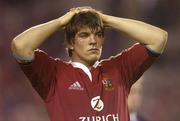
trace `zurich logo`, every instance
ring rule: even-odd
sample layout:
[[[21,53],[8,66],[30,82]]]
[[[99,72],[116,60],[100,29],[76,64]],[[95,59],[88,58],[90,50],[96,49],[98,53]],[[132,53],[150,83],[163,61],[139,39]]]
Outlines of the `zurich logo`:
[[[100,96],[97,96],[91,99],[91,105],[93,109],[99,112],[100,111],[104,108],[104,104],[102,100],[101,101]]]

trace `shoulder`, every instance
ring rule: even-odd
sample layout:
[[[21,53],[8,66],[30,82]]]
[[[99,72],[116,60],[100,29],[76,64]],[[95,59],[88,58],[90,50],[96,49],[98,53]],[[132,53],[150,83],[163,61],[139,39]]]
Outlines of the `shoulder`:
[[[118,68],[120,66],[127,65],[128,62],[134,62],[142,60],[149,58],[151,58],[158,57],[159,55],[159,54],[154,52],[147,48],[144,44],[136,43],[135,44],[126,49],[123,50],[119,53],[113,56],[110,56],[109,58],[101,60],[101,64],[107,66],[114,66],[112,65],[117,66],[118,64]]]

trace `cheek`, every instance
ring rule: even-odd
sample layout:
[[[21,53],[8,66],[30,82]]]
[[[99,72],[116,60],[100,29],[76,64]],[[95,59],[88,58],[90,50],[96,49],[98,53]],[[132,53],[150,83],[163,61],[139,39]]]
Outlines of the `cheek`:
[[[98,41],[98,45],[101,46],[104,44],[104,39],[99,39]]]
[[[86,47],[83,42],[81,43],[76,44],[75,49],[77,51],[79,52],[77,53],[84,53],[84,52],[86,49]]]
[[[98,48],[102,49],[103,45],[102,41],[101,43],[98,43],[97,47],[98,45]]]

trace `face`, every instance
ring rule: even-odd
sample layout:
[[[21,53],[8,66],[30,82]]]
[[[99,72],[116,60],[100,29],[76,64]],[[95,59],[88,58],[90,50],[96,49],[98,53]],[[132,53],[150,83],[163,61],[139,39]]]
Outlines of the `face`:
[[[102,50],[102,47],[104,39],[102,31],[100,29],[96,31],[97,30],[93,31],[90,28],[86,27],[84,28],[83,28],[75,35],[74,42],[69,46],[71,47],[73,51],[72,52],[72,61],[83,63],[85,65],[89,67],[91,66],[100,58]]]

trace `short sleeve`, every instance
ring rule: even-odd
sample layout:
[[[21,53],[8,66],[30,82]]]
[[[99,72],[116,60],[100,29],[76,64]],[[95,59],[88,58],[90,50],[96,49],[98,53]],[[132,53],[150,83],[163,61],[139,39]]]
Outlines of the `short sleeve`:
[[[55,82],[56,68],[56,63],[55,59],[54,59],[50,57],[44,52],[40,50],[36,50],[35,53],[35,58],[31,63],[25,64],[20,64],[21,68],[25,74],[29,79],[34,89],[38,92],[40,96],[44,99],[47,97],[48,93]]]
[[[113,65],[117,67],[118,69],[120,74],[122,75],[123,81],[129,89],[132,85],[132,84],[136,82],[142,75],[152,64],[156,59],[158,57],[152,56],[149,54],[148,53],[148,49],[142,44],[136,43],[131,47],[123,51],[119,54],[116,56],[112,58]]]

